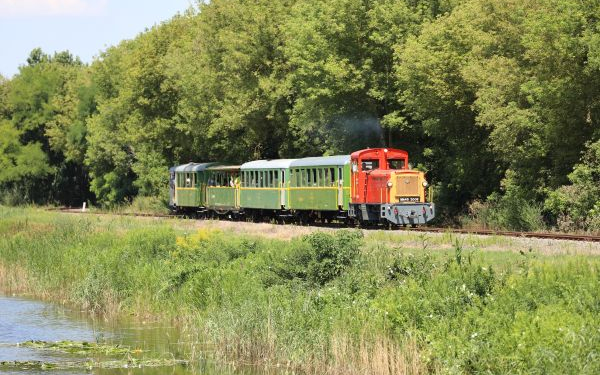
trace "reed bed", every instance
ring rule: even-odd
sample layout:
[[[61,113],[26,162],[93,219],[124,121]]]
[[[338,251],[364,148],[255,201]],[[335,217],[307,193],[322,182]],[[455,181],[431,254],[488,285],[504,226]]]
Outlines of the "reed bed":
[[[110,319],[129,313],[144,319],[173,319],[202,342],[191,355],[192,361],[206,353],[223,362],[260,366],[266,373],[347,374],[503,373],[600,373],[600,294],[600,259],[593,255],[559,255],[532,249],[486,252],[475,242],[411,237],[410,241],[395,241],[392,235],[365,235],[359,231],[315,231],[287,239],[228,232],[212,227],[181,227],[177,222],[129,218],[67,216],[35,209],[0,208],[0,290],[6,293],[26,294],[77,305]]]

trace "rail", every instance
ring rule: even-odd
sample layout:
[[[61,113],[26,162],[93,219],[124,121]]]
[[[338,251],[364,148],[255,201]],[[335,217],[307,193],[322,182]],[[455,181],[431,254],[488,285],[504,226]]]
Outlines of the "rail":
[[[600,242],[600,235],[572,234],[553,232],[531,232],[509,231],[503,231],[479,229],[470,229],[430,227],[417,227],[415,228],[404,228],[399,230],[410,232],[445,233],[467,234],[489,236],[502,236],[509,237],[530,238],[592,242]],[[57,211],[65,213],[79,214],[113,215],[122,216],[145,217],[164,218],[187,218],[187,215],[160,214],[125,212],[101,212],[87,211],[83,212],[81,209],[67,208],[52,208],[47,210],[52,211]],[[326,227],[339,228],[342,226],[334,224],[315,224],[314,227]],[[380,229],[383,227],[367,227],[366,229]]]

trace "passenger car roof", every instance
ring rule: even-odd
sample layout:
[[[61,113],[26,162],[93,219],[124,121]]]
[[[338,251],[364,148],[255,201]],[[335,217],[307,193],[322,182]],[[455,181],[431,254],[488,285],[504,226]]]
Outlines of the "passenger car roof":
[[[175,167],[175,171],[178,172],[197,172],[202,171],[208,168],[208,167],[218,165],[218,163],[214,162],[210,162],[208,163],[191,163],[180,165]]]
[[[350,155],[334,155],[336,156],[316,157],[310,157],[306,158],[298,159],[291,163],[290,167],[307,167],[330,166],[334,166],[345,165],[350,163]]]
[[[241,165],[240,170],[266,169],[285,169],[289,168],[290,164],[298,159],[275,159],[273,160],[260,160],[248,162]]]

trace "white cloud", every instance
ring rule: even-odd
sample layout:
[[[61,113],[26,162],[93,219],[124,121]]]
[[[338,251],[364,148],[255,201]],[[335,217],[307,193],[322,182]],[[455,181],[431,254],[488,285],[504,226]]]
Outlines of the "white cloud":
[[[105,9],[107,4],[107,0],[0,0],[0,18],[9,18],[35,16],[60,16],[93,15],[101,13]]]

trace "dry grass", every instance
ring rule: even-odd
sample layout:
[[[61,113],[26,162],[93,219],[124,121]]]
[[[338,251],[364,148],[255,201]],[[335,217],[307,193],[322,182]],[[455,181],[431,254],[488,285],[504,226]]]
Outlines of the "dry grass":
[[[0,291],[6,294],[20,294],[31,293],[35,288],[32,287],[32,280],[29,276],[28,272],[23,267],[14,266],[8,267],[1,263],[0,264]]]
[[[314,374],[323,373],[334,375],[346,374],[351,375],[415,375],[427,373],[425,365],[421,360],[419,350],[415,341],[413,340],[400,344],[386,337],[379,337],[375,339],[368,339],[362,336],[358,344],[344,335],[335,335],[331,341],[331,362],[326,368],[312,369]]]
[[[50,291],[46,289],[38,287],[35,277],[30,274],[26,269],[20,266],[11,265],[10,267],[6,266],[2,263],[0,263],[0,293],[8,295],[16,295],[29,296],[43,300],[51,300],[63,304],[68,303],[68,290],[62,290]]]

